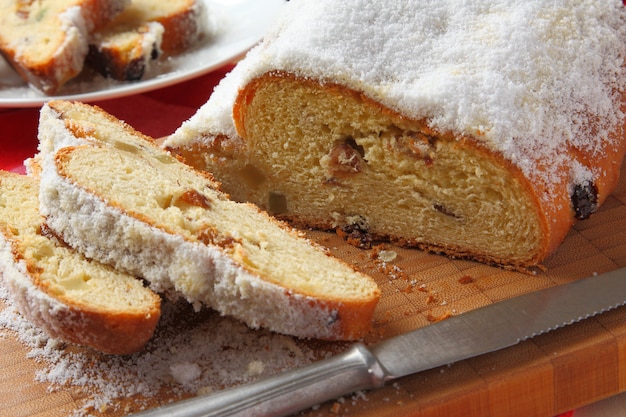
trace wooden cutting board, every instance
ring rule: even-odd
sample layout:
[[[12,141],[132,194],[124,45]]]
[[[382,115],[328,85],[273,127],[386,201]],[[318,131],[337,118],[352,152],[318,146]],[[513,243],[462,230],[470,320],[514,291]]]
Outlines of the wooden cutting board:
[[[626,308],[620,308],[521,343],[513,347],[401,379],[379,390],[341,398],[304,413],[305,416],[452,416],[477,417],[554,416],[621,392],[626,391]],[[446,317],[542,288],[548,287],[626,266],[626,169],[622,168],[622,180],[617,190],[594,217],[577,224],[559,249],[545,264],[546,270],[535,275],[521,274],[462,260],[451,260],[443,256],[385,245],[383,259],[395,254],[395,259],[382,264],[380,248],[365,250],[349,246],[333,233],[307,232],[311,238],[328,247],[332,253],[372,275],[380,284],[383,296],[376,314],[374,330],[365,343],[370,343],[424,326]],[[35,374],[46,366],[13,333],[4,331],[0,336],[0,415],[53,417],[69,415],[77,410],[85,410],[84,401],[100,394],[81,387],[57,386],[35,381]],[[89,410],[93,415],[118,416],[138,409],[138,399],[133,397],[99,410]],[[155,397],[142,401],[142,407],[163,404],[181,396],[169,385]],[[297,341],[312,352],[319,350],[321,356],[344,349],[345,345]],[[212,358],[214,368],[220,366],[220,353]],[[176,328],[171,321],[163,326]],[[81,348],[70,348],[75,352],[81,352]],[[94,355],[94,364],[100,359]]]

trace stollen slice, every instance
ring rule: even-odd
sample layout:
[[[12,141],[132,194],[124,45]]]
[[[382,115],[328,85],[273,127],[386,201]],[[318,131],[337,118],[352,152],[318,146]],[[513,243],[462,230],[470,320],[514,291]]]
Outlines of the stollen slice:
[[[66,242],[89,257],[146,279],[155,291],[162,292],[171,298],[184,297],[198,309],[207,306],[243,321],[253,328],[259,327],[299,337],[333,340],[349,340],[361,338],[368,333],[381,292],[373,279],[327,253],[324,249],[304,238],[301,233],[276,220],[252,204],[232,202],[210,175],[195,170],[163,150],[152,140],[97,107],[57,100],[46,105],[41,114],[40,135],[44,136],[39,159],[41,165],[41,208],[49,227]]]
[[[187,50],[204,36],[208,20],[206,6],[204,0],[180,0],[164,2],[159,0],[133,0],[129,6],[108,25],[91,36],[87,58],[87,63],[104,76],[123,81],[133,81],[141,79],[150,68],[152,63],[160,58],[173,55]]]

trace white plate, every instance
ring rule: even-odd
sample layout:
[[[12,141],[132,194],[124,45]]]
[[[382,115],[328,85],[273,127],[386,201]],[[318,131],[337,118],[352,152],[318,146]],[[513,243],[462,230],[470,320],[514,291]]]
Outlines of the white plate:
[[[207,3],[209,24],[213,28],[210,36],[198,45],[182,54],[163,60],[154,65],[141,81],[129,82],[122,82],[106,79],[96,74],[82,75],[66,84],[57,95],[47,96],[28,86],[9,66],[4,60],[0,57],[0,107],[36,107],[53,98],[86,101],[92,101],[125,96],[155,89],[179,83],[209,72],[240,56],[260,40],[280,9],[285,4],[285,0],[203,0]]]

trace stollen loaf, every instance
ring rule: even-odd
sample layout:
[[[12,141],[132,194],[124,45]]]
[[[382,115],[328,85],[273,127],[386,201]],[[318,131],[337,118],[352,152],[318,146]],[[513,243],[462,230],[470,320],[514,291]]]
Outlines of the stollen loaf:
[[[621,1],[480,0],[469,2],[430,0],[420,2],[297,0],[290,2],[260,45],[250,52],[218,86],[206,104],[165,141],[165,148],[182,156],[195,167],[212,173],[234,199],[253,203],[297,225],[337,230],[359,244],[381,239],[520,270],[533,269],[556,250],[574,223],[593,214],[616,186],[626,146],[624,138],[624,109],[626,38],[626,9]]]

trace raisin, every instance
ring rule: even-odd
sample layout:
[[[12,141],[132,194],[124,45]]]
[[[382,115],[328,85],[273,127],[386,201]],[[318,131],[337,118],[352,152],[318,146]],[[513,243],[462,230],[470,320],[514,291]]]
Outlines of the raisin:
[[[200,207],[206,209],[210,209],[211,205],[210,201],[207,197],[195,190],[191,189],[186,191],[178,197],[178,201],[181,201],[189,205],[194,206]]]
[[[122,80],[127,81],[138,81],[142,79],[146,70],[146,65],[142,59],[134,59],[129,62],[127,66],[123,69]],[[108,70],[106,75],[115,78],[117,74],[114,74],[109,71]]]
[[[154,44],[150,54],[150,58],[151,60],[155,60],[159,58],[160,54],[159,48],[158,48],[156,44]]]
[[[367,222],[362,217],[359,220],[342,226],[336,229],[336,233],[341,237],[345,239],[347,243],[360,248],[367,249],[371,248],[373,240],[372,237],[368,231]]]
[[[413,157],[423,159],[427,166],[433,165],[434,161],[434,154],[437,142],[437,138],[420,132],[409,132],[398,138],[397,145],[402,152]]]
[[[203,225],[197,233],[197,237],[199,241],[207,245],[214,245],[219,246],[223,248],[230,248],[234,247],[237,243],[241,244],[241,241],[229,235],[225,235],[219,232],[214,226],[208,225]]]
[[[571,202],[577,219],[582,220],[587,218],[597,210],[598,206],[598,190],[594,183],[590,181],[586,181],[575,185],[571,197]]]
[[[329,152],[330,162],[329,169],[334,176],[338,175],[355,174],[362,171],[364,162],[363,159],[364,151],[362,147],[357,144],[353,139],[349,139],[344,142],[337,145]]]

